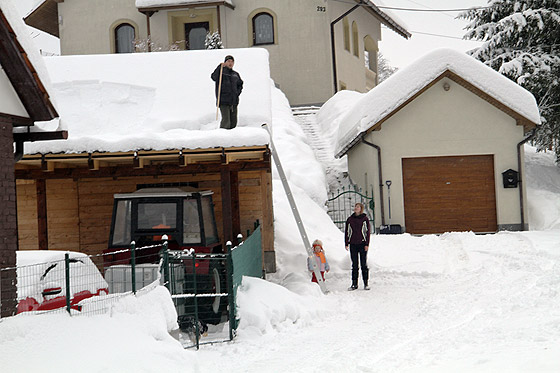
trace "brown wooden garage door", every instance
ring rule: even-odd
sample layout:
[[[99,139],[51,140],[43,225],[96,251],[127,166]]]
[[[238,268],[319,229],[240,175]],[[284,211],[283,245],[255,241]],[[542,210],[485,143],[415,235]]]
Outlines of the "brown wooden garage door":
[[[497,226],[493,155],[484,155],[480,156],[467,156],[408,158],[402,160],[406,232],[416,234],[441,233],[451,231],[493,232],[497,230]]]

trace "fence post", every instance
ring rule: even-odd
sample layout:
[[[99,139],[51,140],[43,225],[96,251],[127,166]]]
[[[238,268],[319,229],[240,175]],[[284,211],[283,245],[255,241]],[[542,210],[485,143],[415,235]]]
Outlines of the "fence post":
[[[163,269],[164,281],[165,285],[171,293],[171,288],[169,272],[169,254],[167,249],[168,245],[167,241],[166,240],[163,244],[162,252],[163,260]]]
[[[136,294],[136,273],[135,269],[136,267],[135,246],[135,241],[132,241],[131,244],[131,278],[132,284],[131,288],[133,293]]]
[[[237,324],[235,308],[235,302],[233,290],[233,267],[232,248],[232,244],[229,240],[226,244],[227,252],[227,256],[226,260],[227,266],[227,289],[228,293],[229,315],[229,330],[230,340],[233,340],[233,329],[237,329]]]
[[[192,254],[192,264],[193,282],[194,300],[195,322],[195,329],[196,345],[197,351],[199,348],[199,339],[200,335],[199,326],[198,301],[197,296],[197,292],[196,259],[196,255],[193,251]]]
[[[70,264],[69,253],[65,253],[65,274],[66,296],[66,305],[67,311],[71,316],[71,303],[70,296],[71,298],[70,283]]]

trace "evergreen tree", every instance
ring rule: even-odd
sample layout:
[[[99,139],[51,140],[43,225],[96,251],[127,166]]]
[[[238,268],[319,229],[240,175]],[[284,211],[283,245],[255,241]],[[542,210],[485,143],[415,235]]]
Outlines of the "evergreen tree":
[[[208,32],[206,36],[205,43],[205,48],[208,49],[222,49],[224,48],[222,42],[220,34],[217,31],[212,33]]]
[[[560,161],[560,19],[560,4],[558,0],[489,0],[487,7],[464,12],[459,17],[470,21],[465,38],[483,41],[483,45],[469,52],[474,57],[516,82],[531,92],[537,100],[543,123],[538,129],[534,140],[539,150],[548,149],[556,150],[557,161]]]
[[[379,52],[378,57],[378,82],[381,83],[397,71],[398,71],[398,68],[391,66],[388,60],[385,58],[381,52]]]

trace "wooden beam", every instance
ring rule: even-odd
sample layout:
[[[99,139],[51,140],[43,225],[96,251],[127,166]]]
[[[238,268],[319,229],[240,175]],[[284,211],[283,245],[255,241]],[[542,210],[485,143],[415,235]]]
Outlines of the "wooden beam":
[[[48,234],[47,211],[46,180],[36,180],[37,206],[38,233],[38,242],[39,250],[48,250]]]
[[[64,130],[63,131],[41,132],[32,132],[18,133],[14,133],[14,141],[19,142],[31,142],[38,141],[59,140],[63,140],[68,138],[68,132]]]
[[[233,229],[233,222],[232,199],[231,175],[228,169],[224,167],[221,170],[221,186],[222,208],[223,236],[223,240],[224,244],[228,241],[234,242]]]
[[[13,115],[2,113],[0,113],[0,122],[11,124],[12,124],[13,127],[26,127],[33,126],[34,124],[33,120],[30,118]]]
[[[70,168],[57,168],[48,173],[43,172],[41,168],[29,169],[16,169],[16,179],[64,179],[69,178],[74,179],[108,177],[114,178],[118,177],[171,175],[184,174],[220,173],[224,166],[220,163],[197,163],[195,164],[189,164],[184,167],[180,167],[176,164],[149,165],[139,169],[135,169],[129,165],[127,166],[100,167],[99,170],[89,170],[88,167]],[[267,170],[271,170],[271,163],[266,161],[253,161],[249,162],[237,162],[228,164],[227,168],[232,171],[246,171]]]
[[[231,213],[233,236],[233,241],[234,245],[240,244],[238,238],[237,240],[237,235],[241,233],[240,213],[239,188],[239,177],[237,171],[232,171],[228,173],[230,173],[231,203]]]

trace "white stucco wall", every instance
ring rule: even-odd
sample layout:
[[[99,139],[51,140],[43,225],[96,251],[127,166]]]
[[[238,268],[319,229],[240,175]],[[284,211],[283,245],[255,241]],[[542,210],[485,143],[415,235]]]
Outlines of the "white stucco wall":
[[[515,188],[507,189],[503,188],[501,173],[508,169],[518,170],[517,159],[517,144],[524,139],[524,127],[516,125],[515,119],[451,80],[444,78],[426,91],[382,124],[381,130],[372,132],[366,136],[367,140],[379,146],[381,150],[383,181],[391,180],[391,205],[392,219],[388,220],[387,187],[384,185],[385,223],[405,225],[403,198],[402,171],[402,158],[438,156],[471,155],[494,155],[494,168],[498,226],[521,224],[519,194],[519,189]],[[377,228],[381,223],[377,161],[377,152],[374,148],[362,143],[355,146],[348,154],[349,173],[353,181],[365,188],[365,172],[369,183],[374,189],[376,209],[375,214]],[[446,92],[443,88],[444,83],[450,84],[450,90]],[[527,217],[525,208],[525,223]],[[519,184],[524,188],[524,183]]]
[[[16,93],[4,70],[0,66],[0,113],[14,115],[28,118],[29,116],[27,112]]]
[[[58,3],[61,55],[90,54],[105,54],[114,52],[112,45],[114,37],[114,25],[120,21],[130,21],[133,25],[138,27],[138,34],[141,38],[145,38],[147,34],[146,25],[146,17],[135,8],[135,0],[71,0]]]
[[[358,8],[349,14],[347,17],[349,25],[350,41],[350,49],[349,51],[344,48],[344,39],[343,20],[339,21],[335,26],[336,54],[338,80],[343,82],[347,85],[347,89],[362,92],[367,92],[365,78],[366,72],[364,54],[364,39],[368,34],[377,44],[381,39],[381,23],[363,8]],[[352,8],[352,4],[341,2],[331,1],[331,20],[334,20]],[[359,55],[357,58],[353,52],[354,43],[352,29],[353,22],[356,22],[358,29],[358,46]]]
[[[257,9],[269,10],[276,16],[276,44],[260,46],[269,50],[271,75],[293,105],[313,104],[326,102],[334,94],[331,51],[330,22],[351,8],[353,4],[332,0],[316,0],[312,1],[290,0],[236,0],[234,10],[220,5],[220,21],[223,41],[226,48],[243,48],[252,46],[251,17]],[[114,53],[114,26],[127,21],[135,27],[137,38],[143,39],[147,37],[147,18],[135,8],[135,0],[69,0],[59,3],[61,51],[62,55],[79,54],[99,54]],[[338,80],[346,83],[348,89],[365,92],[364,37],[369,34],[376,43],[381,37],[380,22],[364,9],[359,8],[349,15],[350,29],[353,21],[358,23],[359,58],[344,49],[342,22],[337,23],[335,30],[337,53]],[[169,22],[171,16],[193,16],[193,22],[198,22],[201,18],[195,18],[193,13],[213,12],[217,24],[217,11],[215,6],[191,10],[179,9],[156,12],[150,19],[152,41],[157,45],[166,46],[173,42]]]

